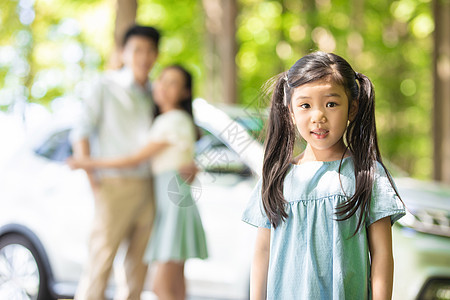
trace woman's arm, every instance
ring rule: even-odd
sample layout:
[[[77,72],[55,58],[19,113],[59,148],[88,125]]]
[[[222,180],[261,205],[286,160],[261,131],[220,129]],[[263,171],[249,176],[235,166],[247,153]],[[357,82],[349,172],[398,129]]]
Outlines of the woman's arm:
[[[149,159],[156,154],[162,150],[170,144],[166,142],[151,142],[141,149],[136,153],[132,155],[124,157],[107,159],[69,159],[68,164],[73,168],[81,168],[87,170],[95,168],[123,168],[132,167],[137,165]]]
[[[189,184],[193,182],[199,170],[198,169],[195,163],[195,161],[192,161],[192,162],[188,164],[183,166],[178,170],[180,175],[185,182],[189,183]]]
[[[270,247],[270,229],[264,228],[259,227],[258,230],[256,239],[255,248],[251,271],[250,296],[250,300],[266,300],[267,281],[268,267],[269,263]]]
[[[392,238],[390,217],[385,217],[375,222],[368,227],[368,234],[369,248],[371,259],[371,273],[372,295],[372,300],[386,300],[392,298],[394,264],[392,250]]]

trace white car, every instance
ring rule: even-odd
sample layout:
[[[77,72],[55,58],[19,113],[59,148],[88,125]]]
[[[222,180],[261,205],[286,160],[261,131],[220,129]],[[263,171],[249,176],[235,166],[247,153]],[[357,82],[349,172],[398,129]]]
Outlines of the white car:
[[[63,162],[72,152],[66,136],[72,125],[71,114],[56,119],[42,122],[42,126],[27,134],[16,134],[25,138],[25,142],[14,150],[3,151],[0,155],[10,155],[9,161],[0,162],[0,299],[49,299],[72,297],[87,254],[87,238],[93,210],[93,200],[84,172],[70,170]],[[202,170],[197,177],[193,192],[199,196],[198,204],[206,232],[210,257],[206,260],[188,260],[186,268],[189,299],[248,299],[250,263],[256,230],[242,222],[240,218],[252,188],[261,172],[262,146],[248,133],[261,131],[261,119],[251,111],[227,107],[223,108],[227,113],[198,98],[194,103],[196,122],[205,135],[198,142],[196,161]],[[410,212],[393,227],[395,268],[394,299],[450,299],[450,188],[436,184],[420,182],[406,177],[397,177],[396,181],[400,194]],[[143,299],[153,298],[148,290],[143,293]],[[110,296],[115,289],[111,280]],[[0,140],[5,140],[0,131]]]
[[[81,170],[72,170],[63,162],[72,154],[68,136],[74,120],[74,110],[49,117],[34,129],[24,134],[25,140],[22,145],[6,153],[10,157],[0,167],[0,299],[51,299],[72,297],[87,256],[87,244],[94,203],[85,173]],[[233,119],[220,110],[210,105],[205,100],[197,99],[194,104],[196,121],[203,134],[197,145],[196,161],[200,171],[193,186],[206,234],[209,256],[206,260],[189,259],[185,268],[189,298],[216,299],[248,299],[250,259],[255,231],[239,219],[256,180],[251,169],[257,169],[261,147],[247,132],[252,123],[248,120],[251,116],[241,112],[241,116]],[[247,162],[242,161],[246,151],[253,151]],[[112,279],[111,286],[107,293],[112,296],[114,288]],[[142,298],[152,298],[150,292],[145,292]]]
[[[405,177],[395,179],[400,195],[407,206],[407,213],[393,228],[393,245],[395,266],[393,299],[404,300],[422,299],[427,300],[450,300],[450,187],[441,184],[429,182],[423,182]]]

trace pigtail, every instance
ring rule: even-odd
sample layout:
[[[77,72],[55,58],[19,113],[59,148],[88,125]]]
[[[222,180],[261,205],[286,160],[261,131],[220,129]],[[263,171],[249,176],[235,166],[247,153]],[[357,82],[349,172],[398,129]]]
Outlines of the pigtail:
[[[368,77],[359,73],[355,73],[355,78],[358,84],[358,95],[356,100],[358,104],[358,110],[354,120],[351,121],[347,129],[346,138],[348,147],[352,154],[355,168],[355,194],[342,204],[337,206],[337,216],[343,217],[338,220],[345,220],[349,218],[359,210],[359,217],[356,229],[354,233],[355,235],[363,225],[369,212],[377,161],[386,169],[382,162],[378,144],[375,119],[375,91],[372,83]]]
[[[294,126],[291,121],[289,108],[290,104],[288,93],[289,93],[289,86],[286,72],[280,75],[275,85],[271,100],[271,106],[266,136],[262,177],[262,203],[267,216],[274,228],[275,228],[288,217],[285,208],[286,202],[283,195],[283,183],[290,166],[292,160],[295,137],[295,133]]]

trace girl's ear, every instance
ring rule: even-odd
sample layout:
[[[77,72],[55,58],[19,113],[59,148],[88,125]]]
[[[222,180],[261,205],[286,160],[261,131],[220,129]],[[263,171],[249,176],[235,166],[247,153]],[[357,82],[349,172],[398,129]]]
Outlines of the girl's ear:
[[[354,99],[351,104],[349,111],[349,115],[348,119],[351,121],[353,121],[355,118],[357,114],[358,110],[358,100]]]

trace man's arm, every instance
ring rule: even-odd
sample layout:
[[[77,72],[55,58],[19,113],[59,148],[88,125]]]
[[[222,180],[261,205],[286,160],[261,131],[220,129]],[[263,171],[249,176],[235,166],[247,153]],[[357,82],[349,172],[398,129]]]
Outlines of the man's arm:
[[[103,111],[103,95],[104,84],[102,80],[98,78],[87,90],[87,95],[83,102],[83,108],[81,113],[79,114],[77,122],[72,130],[70,138],[73,149],[73,155],[75,159],[83,159],[90,158],[91,151],[90,147],[89,136],[93,136],[92,135],[99,125]],[[92,171],[86,172],[92,189],[95,192],[98,186],[98,182]]]
[[[90,158],[90,144],[88,139],[86,138],[80,140],[73,143],[73,154],[75,159],[81,159]],[[98,186],[98,183],[92,172],[93,171],[86,171],[92,190],[95,191]]]

